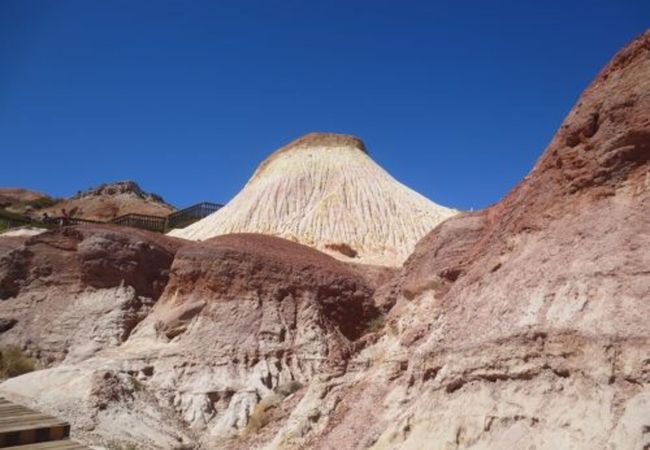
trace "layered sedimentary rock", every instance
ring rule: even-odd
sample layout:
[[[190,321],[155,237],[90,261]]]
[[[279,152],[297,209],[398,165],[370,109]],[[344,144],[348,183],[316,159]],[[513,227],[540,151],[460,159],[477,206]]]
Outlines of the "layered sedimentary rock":
[[[307,247],[269,236],[241,234],[188,244],[176,253],[168,283],[155,306],[119,347],[108,347],[91,357],[13,379],[0,386],[1,394],[71,420],[87,443],[132,442],[143,448],[316,449],[526,448],[633,449],[650,447],[650,251],[650,35],[649,31],[621,51],[586,90],[530,174],[505,199],[485,211],[453,216],[424,236],[398,274],[343,263]],[[20,272],[20,257],[10,266]]]
[[[208,448],[220,448],[230,438],[245,431],[256,406],[262,398],[290,394],[322,371],[344,371],[349,356],[361,346],[369,324],[379,315],[372,301],[374,273],[366,278],[360,270],[310,248],[281,239],[263,235],[239,234],[218,237],[201,243],[186,245],[177,252],[165,290],[153,309],[120,347],[108,349],[78,364],[66,364],[26,376],[19,382],[7,381],[5,394],[23,402],[33,402],[72,421],[85,441],[107,444],[112,440],[136,442],[144,448],[173,448],[178,445],[195,446],[202,442]],[[117,424],[128,424],[121,435],[114,432]]]
[[[200,241],[219,235],[240,232],[252,232],[278,236],[322,250],[340,259],[398,267],[410,253],[418,240],[443,220],[453,215],[455,211],[435,204],[397,181],[371,159],[362,141],[351,136],[334,134],[312,133],[297,140],[275,152],[262,163],[240,193],[223,208],[206,218],[184,229],[171,231],[171,235]]]
[[[177,245],[176,240],[148,232],[103,225],[89,225],[56,229],[19,241],[14,240],[5,253],[0,253],[0,318],[14,323],[11,329],[0,335],[2,344],[14,344],[22,347],[46,364],[83,357],[108,346],[116,345],[124,341],[138,322],[142,320],[164,289]]]
[[[650,276],[650,31],[619,53],[586,90],[531,173],[503,201],[482,212],[457,216],[443,223],[422,240],[396,280],[383,293],[382,304],[393,304],[384,339],[352,358],[370,368],[324,382],[320,390],[329,390],[323,401],[307,393],[272,441],[272,448],[400,448],[404,449],[501,448],[610,448],[633,449],[650,447]],[[328,400],[340,404],[320,425],[309,425],[304,406],[317,407]]]

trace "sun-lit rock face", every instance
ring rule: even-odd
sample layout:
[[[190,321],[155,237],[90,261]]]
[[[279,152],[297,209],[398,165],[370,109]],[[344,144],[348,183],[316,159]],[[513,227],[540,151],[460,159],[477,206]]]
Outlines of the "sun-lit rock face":
[[[400,265],[411,252],[418,240],[442,221],[455,214],[455,210],[439,206],[397,181],[371,159],[361,139],[346,135],[319,133],[311,133],[276,151],[262,163],[240,193],[221,210],[185,229],[172,231],[172,235],[195,240],[203,240],[219,235],[238,232],[255,232],[283,237],[324,251],[340,259],[383,265]]]
[[[261,234],[231,234],[193,243],[141,231],[96,225],[72,227],[35,236],[0,258],[0,330],[0,343],[24,344],[31,354],[54,355],[52,367],[0,383],[1,396],[70,421],[77,439],[89,445],[146,449],[312,450],[347,449],[405,450],[490,449],[650,449],[650,157],[650,30],[622,50],[585,91],[530,174],[501,201],[482,211],[458,214],[427,233],[400,269],[345,263],[300,244]],[[369,161],[360,141],[337,135],[310,135],[275,153],[264,163],[236,201],[254,220],[262,210],[271,218],[274,208],[298,208],[287,200],[269,207],[278,192],[302,196],[300,177],[331,181],[331,189],[313,187],[311,191],[354,199],[334,183],[355,174],[393,188],[388,197],[410,193]],[[346,184],[374,201],[359,204],[377,206],[366,181]],[[337,249],[352,254],[354,242],[340,242]],[[392,202],[415,202],[411,193]],[[383,218],[388,228],[403,219]],[[358,213],[377,218],[374,210]]]

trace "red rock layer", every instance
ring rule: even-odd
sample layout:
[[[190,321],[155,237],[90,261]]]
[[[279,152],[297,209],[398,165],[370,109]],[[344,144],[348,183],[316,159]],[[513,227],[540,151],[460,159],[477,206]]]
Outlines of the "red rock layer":
[[[21,345],[38,356],[42,353],[48,362],[62,359],[74,344],[92,340],[93,333],[106,334],[108,328],[115,327],[110,333],[118,342],[126,338],[131,330],[161,294],[168,280],[169,270],[180,241],[150,232],[107,225],[86,225],[61,228],[28,238],[23,244],[0,255],[0,318],[14,322],[14,326],[2,336],[3,342]],[[99,304],[92,305],[93,301],[106,303],[101,310]],[[129,290],[117,296],[115,289]],[[92,293],[101,293],[95,301]],[[103,324],[106,329],[101,330],[103,319],[109,321]],[[89,330],[80,332],[82,325]],[[110,294],[100,295],[110,289]],[[105,340],[113,339],[105,335]]]

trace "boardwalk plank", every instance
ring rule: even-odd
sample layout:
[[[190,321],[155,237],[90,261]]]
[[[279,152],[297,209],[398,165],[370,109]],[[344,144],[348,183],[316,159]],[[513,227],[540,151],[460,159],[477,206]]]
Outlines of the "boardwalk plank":
[[[10,448],[10,446],[19,446],[30,445],[44,441],[56,443],[66,441],[61,448],[65,449],[67,445],[76,445],[74,442],[67,440],[70,430],[69,424],[61,420],[20,405],[14,404],[0,397],[0,447],[5,448]],[[55,446],[45,447],[46,448],[60,448]]]
[[[16,446],[9,447],[5,447],[5,450],[89,450],[90,448],[76,442],[68,440],[57,441],[45,442]]]

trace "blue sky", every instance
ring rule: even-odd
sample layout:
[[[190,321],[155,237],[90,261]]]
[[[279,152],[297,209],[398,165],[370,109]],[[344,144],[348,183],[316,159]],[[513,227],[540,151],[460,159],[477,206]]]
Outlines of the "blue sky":
[[[203,200],[226,202],[243,186],[259,162],[274,149],[312,130],[352,133],[363,138],[375,160],[398,179],[436,202],[465,209],[484,207],[502,198],[532,167],[581,92],[616,51],[650,25],[649,0],[584,1],[329,1],[242,1],[0,0],[0,186],[24,186],[62,197],[106,181],[134,179],[146,190],[157,192],[179,207]]]

